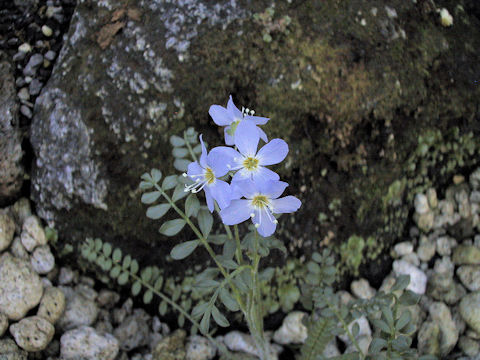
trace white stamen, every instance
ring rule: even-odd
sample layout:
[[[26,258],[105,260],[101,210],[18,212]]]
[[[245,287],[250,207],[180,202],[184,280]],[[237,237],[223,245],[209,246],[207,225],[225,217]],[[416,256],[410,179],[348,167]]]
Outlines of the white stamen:
[[[254,112],[256,111],[252,110],[250,112],[252,116],[256,113]]]
[[[258,223],[256,225],[255,223],[255,228],[257,228],[261,225]]]
[[[255,216],[255,213],[251,213],[250,216],[252,218],[256,217]]]
[[[182,175],[183,177],[187,177],[187,173],[184,172]]]
[[[274,219],[276,220],[272,221],[276,224],[278,224],[278,220]]]

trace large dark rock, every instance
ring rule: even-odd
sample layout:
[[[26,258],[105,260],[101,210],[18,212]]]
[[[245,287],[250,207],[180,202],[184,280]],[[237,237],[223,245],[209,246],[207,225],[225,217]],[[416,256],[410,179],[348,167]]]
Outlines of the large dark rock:
[[[21,146],[22,136],[19,128],[18,115],[18,106],[15,84],[13,64],[9,60],[8,55],[0,51],[0,206],[3,206],[15,198],[22,186],[24,174],[24,170],[21,162],[23,154]]]
[[[459,1],[449,10],[454,20],[453,27],[443,27],[433,2],[392,0],[388,7],[377,1],[291,1],[269,8],[269,1],[224,1],[182,0],[130,1],[107,0],[101,1],[80,1],[74,14],[68,36],[50,80],[36,103],[31,139],[37,157],[32,177],[33,195],[40,215],[58,228],[62,236],[76,242],[88,236],[100,236],[158,261],[172,244],[156,245],[160,257],[154,257],[148,244],[159,238],[158,223],[145,218],[138,188],[139,176],[153,166],[171,172],[169,137],[193,124],[213,144],[220,144],[223,136],[207,116],[210,104],[225,104],[229,94],[233,94],[237,105],[256,109],[258,114],[272,119],[265,128],[271,138],[282,137],[289,143],[291,151],[285,163],[277,169],[291,185],[290,193],[299,195],[304,204],[293,222],[286,218],[277,234],[288,241],[292,249],[318,247],[321,241],[343,240],[353,234],[376,236],[376,247],[394,240],[403,232],[413,192],[446,181],[450,175],[478,162],[479,145],[476,139],[479,134],[480,26],[473,1]]]

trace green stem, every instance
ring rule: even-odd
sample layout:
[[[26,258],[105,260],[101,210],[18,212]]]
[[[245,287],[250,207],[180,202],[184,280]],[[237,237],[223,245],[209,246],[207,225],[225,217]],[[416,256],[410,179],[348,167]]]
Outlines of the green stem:
[[[184,140],[188,150],[193,160],[193,161],[197,162],[197,158],[186,136],[186,132],[184,132]]]
[[[217,266],[224,277],[224,278],[228,278],[228,273],[222,265],[217,259],[213,250],[201,232],[191,221],[186,215],[172,200],[163,190],[158,184],[154,184],[156,188],[169,203],[172,207],[186,222],[194,232],[211,257],[214,261]],[[240,294],[237,288],[233,282],[229,281],[230,286],[235,295],[237,301],[241,309],[244,310],[245,308]]]
[[[237,261],[240,265],[241,264],[243,263],[243,259],[240,240],[239,234],[238,225],[234,225],[235,238],[236,244],[236,255]]]

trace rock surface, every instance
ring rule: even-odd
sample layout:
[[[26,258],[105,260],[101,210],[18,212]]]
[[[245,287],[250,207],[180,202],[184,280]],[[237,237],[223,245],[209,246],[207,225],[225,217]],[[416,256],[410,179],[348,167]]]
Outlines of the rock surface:
[[[119,350],[119,346],[118,342],[114,336],[110,334],[100,335],[92,327],[83,326],[83,327],[65,332],[60,339],[60,350],[61,358],[65,360],[91,359],[104,360],[114,360],[117,355]]]
[[[14,75],[14,68],[10,62],[6,53],[0,50],[0,206],[5,205],[7,201],[12,199],[19,191],[23,182],[24,169],[21,163],[23,154],[21,146],[22,139],[19,128],[18,115],[18,104],[16,100],[16,93]]]
[[[43,293],[43,287],[40,278],[31,268],[30,264],[24,260],[13,257],[9,253],[5,253],[0,258],[0,311],[7,315],[10,320],[19,320],[24,317],[27,312],[39,303]]]
[[[302,319],[308,314],[299,311],[295,311],[288,314],[284,319],[280,328],[274,333],[273,338],[274,341],[280,344],[299,344],[304,343],[308,335],[306,326],[302,323]]]
[[[54,326],[49,322],[43,318],[38,316],[31,316],[23,319],[17,323],[10,325],[10,332],[19,346],[23,349],[29,352],[36,352],[45,349],[54,336],[55,330]]]

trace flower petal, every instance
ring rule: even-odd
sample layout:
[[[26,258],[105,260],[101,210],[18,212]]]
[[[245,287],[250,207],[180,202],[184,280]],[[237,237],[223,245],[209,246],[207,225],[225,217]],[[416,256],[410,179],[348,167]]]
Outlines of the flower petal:
[[[234,105],[233,100],[231,94],[230,96],[227,105],[227,109],[233,117],[233,121],[238,120],[240,120],[239,121],[243,119],[243,115],[241,111]]]
[[[269,118],[256,116],[248,115],[247,114],[244,118],[247,120],[253,121],[256,125],[265,125],[269,120]]]
[[[209,110],[209,113],[213,120],[215,124],[219,125],[220,126],[224,126],[228,125],[232,123],[233,119],[229,111],[225,108],[219,105],[212,105]]]
[[[229,134],[228,133],[231,127],[229,126],[228,126],[224,128],[225,141],[226,145],[234,146],[234,137]]]
[[[284,159],[288,153],[288,147],[287,143],[283,140],[279,139],[273,139],[259,150],[257,154],[257,158],[260,165],[271,165],[279,163],[284,160]]]
[[[199,162],[192,162],[188,165],[187,176],[194,181],[198,180],[196,179],[202,180],[204,177],[204,169],[197,163]]]
[[[220,208],[222,209],[229,206],[231,201],[232,193],[231,188],[230,190],[230,185],[224,181],[220,180],[217,179],[214,184],[210,185],[209,188],[210,191],[212,196],[217,202]]]
[[[220,215],[224,224],[229,225],[233,225],[238,224],[248,219],[252,210],[250,207],[250,200],[232,200],[229,206],[225,209],[221,210]]]
[[[215,172],[216,177],[220,177],[225,175],[229,170],[235,170],[240,168],[239,162],[234,160],[243,158],[242,155],[232,148],[223,146],[219,146],[212,149],[208,155],[207,159],[207,163]]]
[[[268,138],[266,134],[261,128],[257,127],[257,130],[261,139],[266,143],[268,142]]]
[[[245,169],[246,168],[242,168],[236,172],[232,179],[232,183],[234,182],[238,182],[248,180],[252,180],[252,172]]]
[[[281,198],[272,200],[273,212],[277,214],[282,213],[291,213],[296,211],[300,208],[301,204],[301,201],[297,198],[293,196],[288,196]]]
[[[238,125],[235,134],[235,144],[238,148],[240,153],[245,156],[249,156],[253,157],[256,153],[259,140],[259,134],[257,129],[254,123],[250,121],[241,121]]]
[[[279,177],[280,178],[278,174],[265,167],[261,166],[259,166],[257,170],[257,171],[252,173],[252,180],[260,184],[262,182],[266,182],[272,180],[279,180]]]
[[[287,186],[288,188],[288,183],[281,181],[277,181],[269,180],[271,181],[259,182],[258,186],[260,193],[267,195],[270,199],[275,199],[279,197],[284,191]]]
[[[252,180],[248,179],[246,180],[240,180],[236,181],[232,180],[232,187],[234,187],[235,191],[239,193],[243,196],[248,199],[252,199],[254,196],[260,192],[257,186]]]
[[[256,210],[254,218],[252,220],[255,225],[256,225],[258,233],[263,237],[267,237],[273,234],[276,228],[275,218],[268,209],[262,209],[260,210]],[[258,223],[258,228],[257,226]]]
[[[200,165],[204,168],[208,167],[207,166],[207,151],[203,141],[203,134],[201,134],[199,138],[201,143],[202,153],[200,157]]]
[[[212,196],[211,192],[208,186],[205,186],[204,189],[207,205],[208,208],[211,213],[214,211],[214,200]]]

